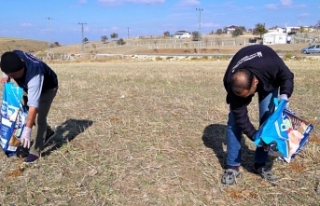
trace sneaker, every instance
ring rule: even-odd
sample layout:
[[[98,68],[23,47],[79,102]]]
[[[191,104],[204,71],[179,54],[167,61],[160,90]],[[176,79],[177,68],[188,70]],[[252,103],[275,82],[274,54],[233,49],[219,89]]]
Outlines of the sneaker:
[[[30,154],[25,158],[24,163],[32,163],[36,161],[39,157],[35,155],[31,154]]]
[[[45,146],[56,136],[56,132],[51,130],[47,135],[44,141],[44,146]]]
[[[272,172],[271,168],[264,165],[265,166],[258,167],[258,169],[255,165],[253,168],[253,172],[260,175],[262,178],[272,183],[276,183],[278,181],[278,177]]]
[[[240,177],[240,174],[239,167],[231,167],[227,169],[226,169],[223,175],[221,180],[222,184],[227,185],[234,185],[232,184],[236,183],[236,178]]]

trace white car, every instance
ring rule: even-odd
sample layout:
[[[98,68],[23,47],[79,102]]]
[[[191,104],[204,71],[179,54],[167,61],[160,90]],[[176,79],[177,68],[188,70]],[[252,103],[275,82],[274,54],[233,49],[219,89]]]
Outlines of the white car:
[[[300,51],[305,54],[316,53],[320,53],[320,45],[313,45],[306,48],[304,48]]]

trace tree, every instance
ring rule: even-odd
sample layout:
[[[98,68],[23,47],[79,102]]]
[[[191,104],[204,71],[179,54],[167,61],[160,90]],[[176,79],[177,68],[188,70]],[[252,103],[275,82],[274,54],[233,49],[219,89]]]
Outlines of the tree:
[[[59,47],[60,47],[60,46],[59,42],[55,42],[50,44],[50,48]]]
[[[204,40],[206,48],[207,49],[209,41],[209,38],[207,37],[205,37]]]
[[[246,30],[245,26],[241,26],[237,27],[239,28],[244,32],[246,32]]]
[[[223,33],[227,33],[228,29],[229,28],[225,27],[224,26]]]
[[[83,44],[84,42],[85,44],[89,42],[87,41],[89,41],[87,37],[86,36],[83,40]]]
[[[92,46],[95,52],[95,54],[97,54],[96,45],[97,44],[92,44]]]
[[[192,40],[195,41],[200,41],[201,39],[200,33],[198,31],[194,31],[193,33],[192,31]]]
[[[157,45],[158,41],[156,40],[153,41],[154,45],[154,51],[159,51],[157,49]]]
[[[259,24],[256,24],[254,29],[253,32],[254,35],[259,34],[260,38],[262,38],[262,35],[266,33],[267,33],[267,31],[264,24],[263,24],[257,23]]]
[[[223,33],[222,29],[217,29],[216,34],[221,35]]]
[[[118,45],[122,45],[126,44],[126,43],[121,37],[117,42]]]
[[[101,40],[103,43],[107,43],[106,42],[108,39],[109,38],[105,35],[104,35],[102,37],[101,35]]]
[[[318,31],[320,28],[320,20],[318,20],[315,26],[315,27]]]
[[[115,39],[118,38],[118,34],[117,33],[113,33],[110,35],[111,39]]]
[[[222,41],[220,37],[217,37],[215,40],[216,44],[218,45],[218,50],[220,54],[220,46],[222,45]]]
[[[165,31],[163,35],[164,37],[165,38],[171,37],[170,36],[170,32],[169,31]]]
[[[243,35],[243,30],[239,27],[238,27],[232,32],[232,36],[236,38],[237,37],[241,35]]]

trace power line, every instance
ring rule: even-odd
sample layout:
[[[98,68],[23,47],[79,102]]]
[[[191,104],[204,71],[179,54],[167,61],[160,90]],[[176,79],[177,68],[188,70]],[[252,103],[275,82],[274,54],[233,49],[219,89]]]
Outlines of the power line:
[[[196,8],[197,11],[199,11],[199,24],[198,39],[198,52],[200,55],[200,47],[201,33],[201,12],[204,10],[200,8]]]
[[[80,24],[82,27],[81,31],[82,33],[82,53],[85,53],[84,40],[84,32],[83,25],[87,24],[88,23],[80,22],[82,23],[77,23]]]

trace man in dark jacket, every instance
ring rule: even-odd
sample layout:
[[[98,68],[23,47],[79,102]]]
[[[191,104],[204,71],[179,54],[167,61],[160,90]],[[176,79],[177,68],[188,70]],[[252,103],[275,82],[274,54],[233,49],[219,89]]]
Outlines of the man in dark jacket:
[[[230,112],[228,117],[227,138],[227,168],[222,178],[222,184],[233,184],[235,180],[240,174],[239,169],[241,162],[241,138],[243,133],[253,141],[256,139],[255,134],[257,131],[249,119],[247,107],[252,100],[254,93],[258,93],[259,105],[259,110],[260,126],[274,111],[275,107],[274,102],[274,98],[276,98],[288,100],[293,92],[293,82],[294,76],[293,74],[274,50],[269,47],[262,45],[255,45],[245,47],[239,50],[232,59],[228,67],[223,80],[227,95],[226,101],[230,106]],[[268,158],[268,151],[266,151],[266,144],[262,147],[257,147],[255,154],[255,162],[253,166],[253,170],[269,181],[273,182],[277,182],[277,176],[266,165]]]
[[[54,71],[46,64],[30,54],[15,49],[14,51],[6,52],[2,55],[0,65],[1,69],[4,74],[1,80],[2,83],[9,81],[12,79],[21,87],[22,87],[27,94],[28,115],[25,128],[23,130],[21,137],[22,146],[26,148],[30,148],[30,151],[24,162],[33,162],[39,158],[41,151],[46,143],[55,136],[55,132],[47,125],[47,116],[53,100],[56,95],[58,87],[58,78]],[[31,133],[33,125],[37,125],[35,139],[31,146]]]

